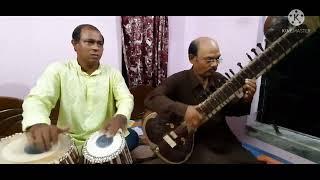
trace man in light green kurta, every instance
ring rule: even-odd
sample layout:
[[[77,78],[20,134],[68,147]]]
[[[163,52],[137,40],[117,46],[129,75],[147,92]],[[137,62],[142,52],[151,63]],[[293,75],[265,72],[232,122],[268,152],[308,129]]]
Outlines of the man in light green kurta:
[[[56,142],[59,133],[64,132],[66,128],[78,147],[81,147],[93,132],[101,129],[105,129],[114,135],[119,128],[123,128],[128,135],[127,122],[130,118],[131,113],[133,109],[133,97],[127,87],[123,77],[119,71],[107,65],[103,65],[99,63],[103,50],[104,39],[99,30],[93,26],[89,25],[80,25],[74,31],[72,37],[72,43],[77,54],[77,59],[64,62],[58,62],[50,64],[38,80],[35,87],[33,87],[23,103],[23,118],[22,125],[23,131],[28,131],[32,136],[31,140],[33,144],[42,149],[48,150],[51,146],[51,142]],[[57,126],[51,125],[49,117],[52,109],[55,105],[59,98],[60,106]]]

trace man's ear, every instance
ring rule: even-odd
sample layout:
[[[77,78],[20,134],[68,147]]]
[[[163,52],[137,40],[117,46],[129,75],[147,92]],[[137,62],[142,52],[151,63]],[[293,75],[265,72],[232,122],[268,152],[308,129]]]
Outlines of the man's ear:
[[[189,56],[189,60],[193,65],[193,63],[196,58],[196,56],[192,54],[187,55]]]
[[[71,42],[74,48],[74,51],[78,51],[76,49],[76,45],[77,43],[73,40],[71,40]]]

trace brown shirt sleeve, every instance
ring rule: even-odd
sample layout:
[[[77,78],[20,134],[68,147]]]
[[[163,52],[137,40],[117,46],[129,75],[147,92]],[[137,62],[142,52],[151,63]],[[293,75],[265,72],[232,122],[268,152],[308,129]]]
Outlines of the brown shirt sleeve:
[[[173,115],[174,114],[179,116],[184,117],[187,107],[187,105],[183,103],[174,100],[175,94],[176,93],[178,93],[179,87],[179,83],[183,80],[183,76],[178,76],[180,75],[175,74],[166,79],[161,85],[156,88],[150,93],[147,96],[144,102],[145,106],[152,111],[169,116]]]

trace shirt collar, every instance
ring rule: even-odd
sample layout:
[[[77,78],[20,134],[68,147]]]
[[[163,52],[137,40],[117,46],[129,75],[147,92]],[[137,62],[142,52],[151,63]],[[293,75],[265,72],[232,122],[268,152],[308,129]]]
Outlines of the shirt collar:
[[[73,63],[78,73],[89,76],[99,75],[102,71],[102,65],[100,62],[98,69],[97,69],[90,75],[89,75],[81,69],[81,67],[78,62],[79,61],[75,60],[74,61]]]
[[[195,73],[192,68],[188,70],[190,72],[188,72],[190,79],[191,83],[190,81],[192,89],[197,88],[195,87],[201,86],[202,88],[202,83],[200,79],[199,79]],[[215,87],[215,84],[214,79],[216,78],[215,74],[217,73],[214,73],[213,76],[209,77],[208,84],[210,86]]]

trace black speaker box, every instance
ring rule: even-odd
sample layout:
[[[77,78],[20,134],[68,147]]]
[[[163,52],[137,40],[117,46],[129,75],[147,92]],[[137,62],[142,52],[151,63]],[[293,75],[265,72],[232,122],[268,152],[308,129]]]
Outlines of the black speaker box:
[[[307,39],[281,61],[277,64],[268,72],[262,76],[259,97],[257,121],[270,124],[274,124],[311,135],[320,137],[320,34],[319,31]]]

